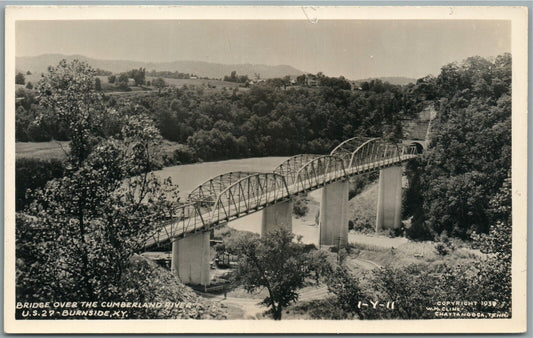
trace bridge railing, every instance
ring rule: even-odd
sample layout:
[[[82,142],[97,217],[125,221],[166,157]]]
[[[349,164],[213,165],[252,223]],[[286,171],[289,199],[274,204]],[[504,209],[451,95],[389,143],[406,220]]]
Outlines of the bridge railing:
[[[238,215],[249,213],[271,204],[287,199],[290,195],[284,176],[274,173],[258,173],[246,177],[234,183],[219,194],[210,216],[209,224],[217,224],[222,221],[228,221]]]

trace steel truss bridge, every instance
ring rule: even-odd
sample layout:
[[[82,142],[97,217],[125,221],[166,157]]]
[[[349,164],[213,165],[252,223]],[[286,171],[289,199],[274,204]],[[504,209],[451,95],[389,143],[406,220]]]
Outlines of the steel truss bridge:
[[[328,155],[301,154],[293,156],[278,165],[273,172],[229,172],[210,179],[197,187],[189,194],[186,203],[179,207],[177,215],[171,220],[163,224],[150,234],[145,244],[145,249],[164,244],[190,233],[210,230],[229,221],[263,209],[269,206],[286,201],[297,195],[321,188],[333,182],[346,180],[353,176],[397,165],[419,156],[422,147],[415,142],[407,144],[395,143],[379,138],[367,138],[355,137],[342,142]]]

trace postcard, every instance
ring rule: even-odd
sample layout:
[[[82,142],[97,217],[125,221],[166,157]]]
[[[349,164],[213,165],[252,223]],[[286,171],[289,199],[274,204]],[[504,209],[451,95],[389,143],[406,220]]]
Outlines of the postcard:
[[[527,8],[523,7],[181,6],[10,6],[6,7],[5,68],[4,323],[8,333],[510,333],[526,331],[527,69]]]

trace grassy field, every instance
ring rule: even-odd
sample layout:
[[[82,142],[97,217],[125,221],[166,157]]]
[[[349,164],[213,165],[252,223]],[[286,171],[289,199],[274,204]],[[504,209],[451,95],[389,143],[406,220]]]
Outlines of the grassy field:
[[[51,141],[49,142],[16,142],[16,158],[32,158],[45,160],[54,159],[62,159],[66,158],[66,152],[70,150],[69,141]]]
[[[51,141],[47,142],[16,142],[16,158],[32,158],[45,160],[52,159],[66,159],[66,152],[70,150],[69,141]],[[164,140],[161,148],[163,152],[170,156],[171,156],[174,151],[183,146],[175,142]]]

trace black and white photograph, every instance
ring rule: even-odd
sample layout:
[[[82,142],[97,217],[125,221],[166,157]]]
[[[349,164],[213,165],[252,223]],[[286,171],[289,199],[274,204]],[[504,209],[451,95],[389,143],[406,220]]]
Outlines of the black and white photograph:
[[[6,333],[383,333],[522,332],[526,330],[527,69],[527,8],[513,7],[186,7],[175,6],[55,7],[26,6],[6,8],[5,129],[5,288],[4,317]]]

